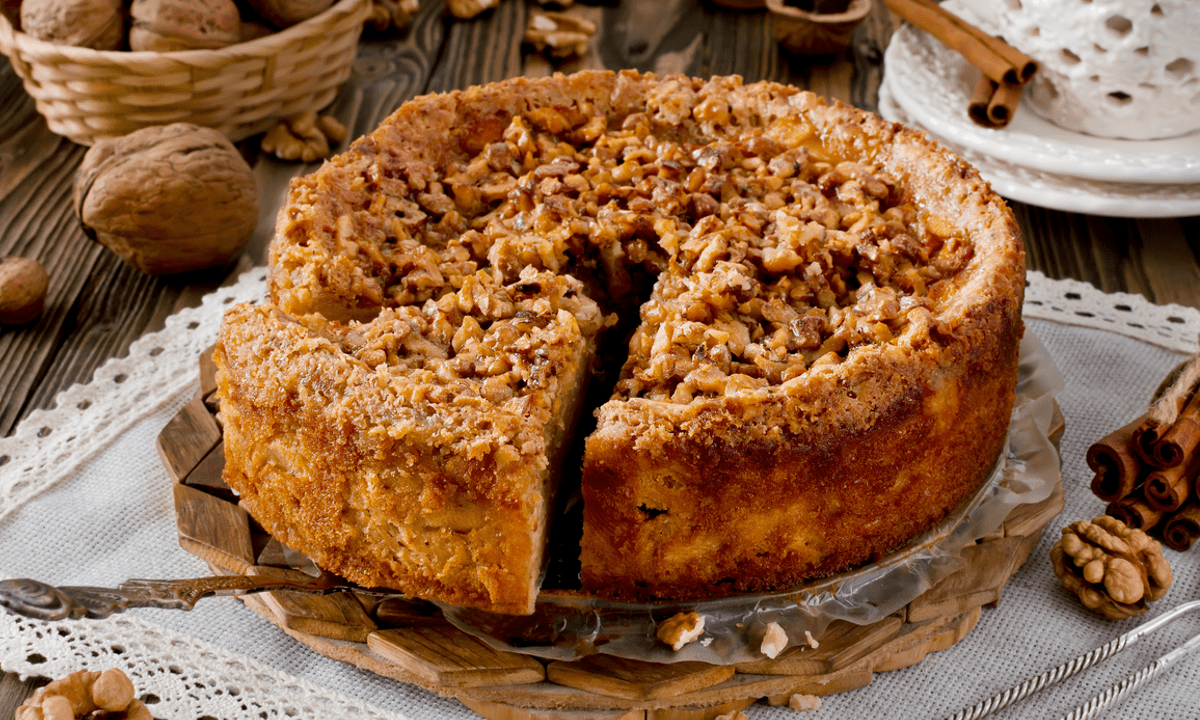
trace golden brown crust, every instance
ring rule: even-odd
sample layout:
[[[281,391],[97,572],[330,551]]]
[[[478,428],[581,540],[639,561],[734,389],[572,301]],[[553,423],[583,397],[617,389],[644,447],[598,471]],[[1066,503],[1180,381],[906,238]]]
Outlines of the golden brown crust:
[[[697,394],[681,405],[674,396],[618,397],[599,409],[599,429],[588,439],[584,475],[585,523],[582,562],[585,589],[625,599],[712,597],[732,592],[773,590],[853,567],[882,556],[933,525],[977,490],[1003,444],[1015,386],[1023,283],[1023,249],[1010,212],[969,167],[915,134],[849,108],[809,105],[804,110],[830,156],[847,157],[889,179],[888,203],[894,208],[919,203],[920,219],[914,224],[962,245],[966,262],[931,285],[927,304],[910,306],[901,323],[888,318],[890,338],[879,342],[865,337],[840,353],[828,352],[829,330],[815,360],[791,379],[744,381],[716,396]],[[636,379],[651,374],[662,355],[649,354],[626,373]],[[862,299],[839,297],[835,304],[858,311]],[[849,264],[867,268],[864,252]]]
[[[520,79],[414,100],[319,171],[294,182],[271,248],[271,306],[230,312],[218,354],[230,482],[268,531],[357,582],[398,586],[416,595],[510,612],[526,612],[536,590],[536,570],[514,561],[527,551],[539,563],[551,482],[597,336],[640,290],[655,281],[614,397],[602,407],[584,459],[583,581],[591,592],[627,598],[706,595],[784,587],[878,557],[926,529],[977,488],[1003,442],[1016,374],[1024,253],[1010,212],[969,167],[914,132],[786,86],[627,73]],[[535,318],[535,345],[500,347],[482,336]],[[496,368],[478,355],[481,345],[530,360],[521,368]],[[537,406],[537,413],[507,413],[505,402]],[[484,460],[472,447],[490,437]]]

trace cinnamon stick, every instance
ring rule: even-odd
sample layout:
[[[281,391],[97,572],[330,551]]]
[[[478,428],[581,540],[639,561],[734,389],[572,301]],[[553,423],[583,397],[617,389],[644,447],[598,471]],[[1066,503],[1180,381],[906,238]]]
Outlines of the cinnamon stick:
[[[1164,470],[1155,470],[1146,475],[1143,490],[1146,501],[1152,507],[1160,511],[1168,513],[1178,510],[1192,494],[1192,484],[1200,469],[1200,453],[1193,453],[1192,458],[1186,462]]]
[[[1162,529],[1162,539],[1164,544],[1177,551],[1186,551],[1200,536],[1200,504],[1194,503],[1189,503],[1168,518]]]
[[[1095,474],[1091,484],[1091,491],[1100,499],[1107,502],[1113,502],[1130,495],[1137,486],[1140,474],[1140,466],[1134,447],[1134,438],[1145,422],[1145,415],[1113,431],[1090,446],[1086,454],[1086,460],[1089,467]]]
[[[1200,392],[1193,394],[1181,411],[1175,421],[1163,434],[1159,441],[1152,446],[1154,464],[1161,468],[1169,468],[1187,462],[1200,446]]]
[[[949,47],[955,50],[997,84],[1020,85],[1028,81],[1037,70],[1037,64],[1033,59],[999,39],[993,37],[929,0],[884,0],[889,9],[908,22],[928,32]]]
[[[1170,426],[1160,424],[1148,419],[1146,423],[1135,431],[1133,442],[1133,448],[1139,458],[1144,462],[1154,467],[1158,467],[1158,461],[1155,457],[1154,449]]]
[[[1119,520],[1129,527],[1147,532],[1158,526],[1166,514],[1154,509],[1145,501],[1139,491],[1109,504],[1104,513]]]
[[[1008,125],[1015,113],[1022,93],[1022,87],[1008,84],[998,84],[985,75],[981,75],[969,101],[968,114],[976,124],[990,128],[1002,128]]]

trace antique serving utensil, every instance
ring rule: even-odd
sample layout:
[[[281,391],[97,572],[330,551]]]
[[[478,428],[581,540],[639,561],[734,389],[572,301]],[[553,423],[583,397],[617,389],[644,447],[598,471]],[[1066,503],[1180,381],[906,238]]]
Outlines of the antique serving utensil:
[[[213,596],[234,596],[273,591],[284,591],[315,595],[349,591],[380,596],[404,596],[400,591],[381,589],[368,589],[353,585],[334,575],[324,572],[310,579],[286,579],[270,576],[247,576],[237,575],[168,580],[134,579],[124,582],[117,588],[79,586],[57,587],[27,578],[0,581],[0,605],[15,613],[28,617],[45,620],[89,618],[98,619],[136,607],[191,610],[201,598]]]
[[[1200,607],[1200,600],[1185,603],[1089,652],[951,716],[948,720],[976,720],[999,710],[1087,669],[1135,644],[1142,639],[1181,616]],[[1100,694],[1068,715],[1063,720],[1089,720],[1137,689],[1200,646],[1200,634],[1172,651],[1155,660],[1151,664]]]

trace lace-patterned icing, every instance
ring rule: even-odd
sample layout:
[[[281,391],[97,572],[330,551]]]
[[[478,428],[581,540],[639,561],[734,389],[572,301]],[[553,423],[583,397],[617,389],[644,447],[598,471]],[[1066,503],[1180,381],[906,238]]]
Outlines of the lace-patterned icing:
[[[86,664],[120,665],[129,673],[140,696],[152,695],[160,700],[150,706],[156,717],[183,718],[384,718],[397,717],[323,689],[310,682],[225,649],[126,614],[99,621],[68,621],[52,625],[0,613],[0,668],[24,676],[64,676]],[[134,342],[128,356],[110,361],[97,371],[91,384],[73,386],[58,396],[56,408],[32,414],[12,436],[0,440],[0,522],[44,491],[67,479],[124,432],[195,382],[197,354],[213,343],[225,305],[260,298],[265,294],[265,271],[261,268],[243,274],[235,285],[213,292],[200,307],[183,311],[169,319],[165,329]],[[1025,317],[1110,331],[1180,353],[1195,353],[1200,332],[1200,311],[1176,305],[1157,306],[1136,295],[1103,293],[1083,282],[1049,279],[1037,272],[1028,273]],[[469,713],[455,703],[446,713],[469,718]]]

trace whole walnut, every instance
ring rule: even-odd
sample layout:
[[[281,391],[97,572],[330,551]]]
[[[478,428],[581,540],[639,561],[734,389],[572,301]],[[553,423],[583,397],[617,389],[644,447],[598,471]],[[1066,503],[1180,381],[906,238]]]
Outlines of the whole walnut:
[[[48,288],[49,277],[40,263],[30,258],[14,257],[0,258],[0,325],[18,325],[32,321],[41,313]]]
[[[235,257],[253,233],[258,221],[259,199],[256,179],[248,164],[228,139],[216,130],[185,123],[144,128],[123,137],[98,141],[85,155],[75,179],[73,207],[87,234],[148,275],[160,275],[222,266]]]
[[[319,14],[332,6],[334,0],[247,0],[248,4],[264,19],[276,27],[281,29],[289,27]]]
[[[129,40],[130,50],[164,52],[193,49],[215,49],[241,42],[241,18],[234,0],[134,0],[130,6],[131,22]]]
[[[125,30],[123,4],[120,0],[22,0],[20,8],[21,31],[37,39],[56,44],[86,47],[98,50],[119,50],[125,40]]]

